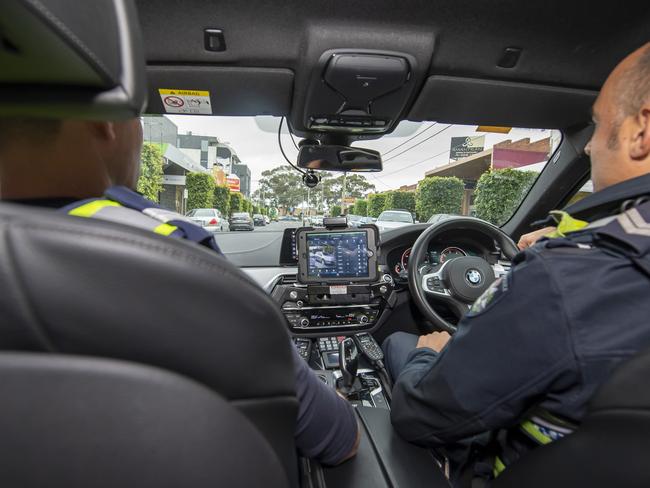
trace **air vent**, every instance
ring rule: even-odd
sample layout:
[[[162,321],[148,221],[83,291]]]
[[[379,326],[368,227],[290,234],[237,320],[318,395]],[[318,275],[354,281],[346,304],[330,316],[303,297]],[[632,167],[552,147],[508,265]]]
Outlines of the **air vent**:
[[[297,282],[297,275],[293,274],[289,275],[282,275],[281,280],[281,284],[285,285],[294,284]]]

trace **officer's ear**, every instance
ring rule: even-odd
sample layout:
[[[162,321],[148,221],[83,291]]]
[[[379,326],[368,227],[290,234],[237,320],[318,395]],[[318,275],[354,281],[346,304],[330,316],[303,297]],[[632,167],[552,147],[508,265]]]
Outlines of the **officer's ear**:
[[[114,141],[116,138],[116,132],[114,123],[109,121],[94,121],[88,123],[89,128],[93,135],[99,139],[100,141],[105,143]]]
[[[650,157],[650,103],[644,105],[634,119],[630,136],[629,147],[630,157],[636,161],[641,161]]]

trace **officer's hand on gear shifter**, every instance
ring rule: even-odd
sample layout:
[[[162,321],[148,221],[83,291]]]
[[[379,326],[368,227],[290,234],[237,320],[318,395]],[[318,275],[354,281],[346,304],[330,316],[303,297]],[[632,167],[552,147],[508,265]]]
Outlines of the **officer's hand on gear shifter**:
[[[445,332],[435,332],[425,335],[419,337],[416,347],[418,348],[422,348],[426,347],[432,349],[437,352],[440,352],[445,346],[451,337],[449,333]]]
[[[523,250],[531,246],[541,238],[552,232],[556,230],[556,227],[550,226],[522,235],[517,244],[519,249]]]

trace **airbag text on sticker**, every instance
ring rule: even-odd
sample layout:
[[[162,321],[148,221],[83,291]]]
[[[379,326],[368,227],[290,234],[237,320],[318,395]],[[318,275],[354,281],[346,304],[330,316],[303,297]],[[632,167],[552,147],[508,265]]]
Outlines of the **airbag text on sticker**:
[[[203,90],[188,90],[166,89],[158,89],[166,113],[187,114],[199,114],[210,115],[213,113],[210,99],[210,92]]]
[[[345,285],[334,285],[330,286],[330,294],[333,295],[343,295],[347,294],[347,286]]]

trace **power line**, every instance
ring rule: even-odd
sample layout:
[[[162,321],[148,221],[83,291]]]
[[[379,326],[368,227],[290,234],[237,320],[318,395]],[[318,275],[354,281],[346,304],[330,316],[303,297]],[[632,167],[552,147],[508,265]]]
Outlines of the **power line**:
[[[450,124],[428,137],[399,153],[390,157],[383,161],[386,163],[391,160],[411,150],[438,135],[453,126]]]
[[[416,134],[407,140],[391,149],[383,153],[383,157],[387,155],[406,144],[412,140],[416,138],[433,127],[438,123],[434,122],[426,128],[420,132]]]
[[[403,170],[410,168],[425,162],[429,160],[450,152],[450,148],[446,150],[441,152],[433,156],[428,157],[415,163],[405,166],[401,167],[398,169],[381,176],[389,176],[398,173]]]
[[[380,183],[385,187],[389,189],[391,189],[391,187],[385,183],[378,177],[374,175],[370,175],[376,182]]]

